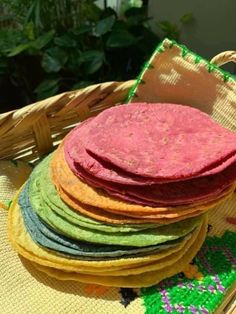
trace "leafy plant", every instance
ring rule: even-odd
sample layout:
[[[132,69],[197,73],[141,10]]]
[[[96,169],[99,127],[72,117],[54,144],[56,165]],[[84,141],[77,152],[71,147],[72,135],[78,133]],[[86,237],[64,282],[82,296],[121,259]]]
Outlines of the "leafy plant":
[[[51,96],[62,91],[83,87],[96,82],[115,80],[125,80],[135,77],[138,73],[143,63],[153,50],[160,40],[150,29],[147,24],[146,7],[132,8],[125,11],[122,19],[118,18],[117,13],[109,7],[102,10],[97,7],[94,0],[60,0],[56,1],[45,0],[22,1],[5,1],[5,7],[12,16],[16,16],[20,12],[16,23],[12,23],[11,27],[0,31],[0,88],[2,83],[9,82],[9,88],[16,90],[16,95],[20,91],[15,104],[21,105]]]
[[[189,24],[188,23],[193,21],[193,17],[192,13],[186,13],[180,18],[179,23],[172,23],[168,21],[162,21],[158,23],[158,25],[163,32],[165,37],[168,37],[177,40],[179,40],[179,38],[181,31],[185,24]]]
[[[2,0],[7,15],[11,17],[10,25],[0,31],[0,82],[1,104],[20,106],[48,97],[60,92],[84,87],[97,82],[120,80],[126,80],[136,77],[144,63],[160,40],[151,30],[148,25],[147,8],[140,5],[140,1],[135,1],[135,6],[124,10],[122,17],[118,17],[117,13],[112,9],[106,6],[103,10],[97,7],[94,0],[16,0],[12,1]],[[2,111],[9,110],[9,108],[1,108]]]

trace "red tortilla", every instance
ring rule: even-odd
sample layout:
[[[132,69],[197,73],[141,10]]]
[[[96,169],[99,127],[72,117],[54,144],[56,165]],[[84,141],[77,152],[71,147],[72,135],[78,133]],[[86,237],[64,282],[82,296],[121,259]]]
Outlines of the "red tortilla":
[[[177,182],[174,182],[162,184],[155,184],[148,186],[134,186],[117,184],[102,180],[95,177],[86,172],[83,168],[69,160],[69,167],[78,177],[91,186],[98,188],[102,188],[109,194],[118,198],[138,204],[149,206],[170,206],[185,205],[193,203],[196,204],[213,200],[220,196],[224,190],[230,187],[236,180],[236,162],[218,174],[204,177]]]
[[[216,175],[208,176],[200,178],[187,180],[179,182],[174,182],[162,184],[155,184],[148,186],[138,186],[124,185],[100,179],[100,178],[92,175],[72,159],[70,155],[71,151],[69,150],[71,142],[74,143],[77,139],[79,149],[77,157],[82,161],[81,154],[85,161],[86,156],[86,152],[83,146],[84,137],[81,135],[80,131],[87,130],[90,122],[88,120],[72,131],[70,135],[66,138],[64,148],[65,158],[70,168],[77,176],[88,184],[94,187],[102,188],[111,195],[124,200],[137,204],[155,207],[164,205],[168,206],[185,205],[193,203],[199,203],[211,201],[221,195],[222,191],[232,185],[236,179],[236,163],[235,163]],[[92,163],[97,165],[101,169],[101,164],[88,155]]]
[[[124,105],[113,107],[104,111],[91,121],[89,129],[84,145],[87,151],[125,171],[139,176],[163,180],[176,180],[208,175],[217,173],[236,161],[236,134],[224,128],[216,123],[206,114],[194,108],[186,106],[171,104],[161,104],[133,103],[134,104]]]
[[[102,160],[98,160],[86,151],[84,146],[87,140],[90,129],[91,121],[95,118],[90,118],[82,123],[73,130],[68,134],[64,141],[64,147],[65,155],[66,159],[69,164],[74,161],[76,162],[89,173],[101,179],[122,184],[131,185],[148,185],[156,182],[155,180],[134,175],[135,174],[125,172],[121,169],[114,167],[114,165],[108,163]]]

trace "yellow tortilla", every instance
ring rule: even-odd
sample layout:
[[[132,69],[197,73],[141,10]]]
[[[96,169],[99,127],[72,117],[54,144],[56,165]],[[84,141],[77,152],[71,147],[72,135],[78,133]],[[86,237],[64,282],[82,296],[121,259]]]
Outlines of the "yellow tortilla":
[[[34,263],[34,266],[39,270],[51,276],[60,280],[72,280],[81,282],[86,283],[97,284],[106,286],[119,287],[128,287],[133,288],[146,287],[151,286],[158,283],[166,278],[173,276],[182,271],[192,260],[200,249],[203,243],[206,236],[207,230],[207,221],[204,221],[198,236],[192,245],[186,253],[182,257],[182,258],[173,264],[165,267],[159,270],[146,272],[138,275],[118,276],[109,276],[109,275],[102,277],[103,276],[88,275],[80,273],[72,272],[64,272],[60,270],[47,267]]]
[[[21,216],[20,211],[15,199],[13,202],[9,211],[9,220],[8,225],[9,237],[13,246],[19,253],[28,259],[35,262],[39,259],[44,265],[52,267],[71,269],[74,271],[79,269],[90,271],[103,271],[112,268],[111,270],[119,269],[124,266],[124,267],[137,266],[152,262],[181,251],[190,240],[187,236],[179,245],[173,248],[163,251],[159,253],[147,256],[109,260],[105,261],[94,261],[76,260],[64,258],[52,253],[49,251],[38,246],[31,238],[25,229],[23,220]],[[197,233],[198,228],[194,233],[193,231],[191,238]]]

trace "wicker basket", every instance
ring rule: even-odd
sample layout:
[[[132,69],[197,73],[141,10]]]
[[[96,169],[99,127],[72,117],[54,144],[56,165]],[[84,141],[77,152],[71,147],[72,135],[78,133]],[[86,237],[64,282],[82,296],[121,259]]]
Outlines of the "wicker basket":
[[[135,81],[129,81],[125,82],[111,82],[94,85],[81,90],[66,92],[22,108],[17,110],[11,111],[0,115],[0,159],[20,159],[26,161],[32,161],[45,154],[53,150],[54,147],[58,145],[63,138],[77,123],[97,114],[107,108],[123,102],[134,82]],[[210,61],[215,64],[221,65],[231,61],[236,62],[236,51],[227,51],[218,55]]]
[[[125,82],[110,82],[91,86],[84,89],[65,93],[55,96],[17,110],[5,113],[0,115],[0,159],[20,159],[26,161],[33,161],[54,149],[67,133],[79,122],[84,120],[89,117],[97,114],[107,108],[123,102],[132,86],[134,85],[134,81],[129,81]],[[134,302],[131,307],[120,310],[121,302],[114,302],[113,297],[119,293],[111,290],[112,302],[96,297],[96,304],[92,298],[87,298],[87,304],[83,294],[80,295],[82,290],[68,282],[63,287],[54,281],[49,283],[46,281],[31,280],[28,276],[28,271],[34,273],[31,265],[21,261],[13,255],[9,255],[6,249],[5,259],[8,266],[4,271],[10,273],[6,277],[7,284],[13,282],[18,287],[23,286],[26,292],[27,298],[23,298],[19,290],[16,306],[22,309],[26,303],[19,301],[19,296],[23,299],[27,299],[27,306],[31,305],[38,313],[52,305],[54,311],[54,300],[58,307],[62,305],[70,305],[69,310],[79,308],[83,312],[87,307],[97,309],[98,305],[101,313],[106,313],[111,309],[117,313],[143,313],[143,309],[140,301]],[[228,313],[226,314],[235,313],[235,304],[232,304],[232,299],[234,299],[235,285],[227,294],[215,314]],[[216,56],[210,62],[220,65],[232,61],[236,62],[236,51],[227,51]],[[218,216],[214,215],[215,229],[218,230],[218,225],[222,225],[222,221],[218,221]],[[8,309],[13,302],[8,303],[9,298],[8,293],[5,293],[5,299],[7,303],[4,307]],[[22,282],[14,275],[17,270],[20,272]],[[6,220],[6,214],[4,211],[2,215],[3,219],[3,225]],[[50,293],[52,302],[44,299]],[[4,235],[2,239],[4,242],[5,233],[2,229]],[[7,241],[4,246],[8,247]],[[46,309],[44,313],[48,312]]]

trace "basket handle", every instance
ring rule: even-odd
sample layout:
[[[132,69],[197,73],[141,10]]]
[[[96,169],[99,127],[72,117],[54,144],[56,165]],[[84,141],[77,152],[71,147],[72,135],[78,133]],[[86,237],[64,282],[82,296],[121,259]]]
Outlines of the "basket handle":
[[[216,55],[216,56],[211,59],[211,63],[213,63],[219,66],[220,66],[229,62],[235,62],[236,64],[236,51],[226,51],[221,53],[220,53]]]

